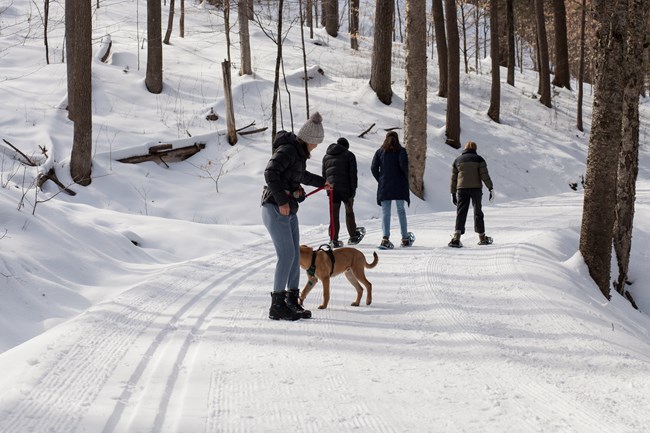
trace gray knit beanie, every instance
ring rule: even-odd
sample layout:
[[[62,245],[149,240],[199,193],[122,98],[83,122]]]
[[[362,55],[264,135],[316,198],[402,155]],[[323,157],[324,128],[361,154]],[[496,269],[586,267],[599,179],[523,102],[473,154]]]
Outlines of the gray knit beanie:
[[[322,117],[318,112],[314,112],[310,117],[308,121],[302,126],[296,136],[306,143],[311,144],[319,144],[323,141],[324,137],[324,132],[322,124]]]

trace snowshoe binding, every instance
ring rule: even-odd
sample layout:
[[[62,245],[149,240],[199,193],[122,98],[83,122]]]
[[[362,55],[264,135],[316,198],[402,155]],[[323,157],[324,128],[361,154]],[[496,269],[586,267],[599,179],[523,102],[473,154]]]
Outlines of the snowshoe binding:
[[[330,247],[333,248],[338,248],[343,247],[344,243],[338,240],[331,240],[330,243]]]
[[[401,247],[408,247],[412,246],[415,240],[415,237],[413,233],[412,232],[408,232],[407,238],[402,239],[401,243]]]
[[[348,245],[355,245],[361,242],[361,241],[364,237],[367,230],[363,227],[357,227],[355,235],[349,238],[348,243]]]
[[[481,235],[479,240],[478,245],[490,245],[493,243],[493,239],[490,237],[485,235]]]
[[[390,242],[388,238],[384,237],[381,242],[378,248],[383,250],[392,249],[394,248],[394,245]]]

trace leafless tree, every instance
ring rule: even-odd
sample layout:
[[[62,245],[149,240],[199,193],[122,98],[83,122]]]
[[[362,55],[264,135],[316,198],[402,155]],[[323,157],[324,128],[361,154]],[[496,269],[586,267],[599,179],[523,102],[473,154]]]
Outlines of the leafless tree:
[[[169,45],[173,27],[174,14],[175,0],[170,0],[169,9],[168,20],[168,24],[165,36],[163,42],[164,44]]]
[[[490,104],[487,115],[495,122],[499,124],[500,120],[500,73],[499,54],[500,50],[499,45],[498,14],[498,4],[497,0],[490,0],[490,31],[491,39],[490,43],[491,67],[491,93]]]
[[[68,63],[67,67],[68,79],[68,101],[69,117],[74,122],[73,143],[70,164],[70,171],[73,181],[83,186],[91,184],[92,154],[92,118],[91,73],[92,51],[91,39],[92,35],[92,18],[91,3],[84,0],[66,0],[66,49],[68,53]]]
[[[394,8],[394,2],[390,0],[376,2],[375,25],[374,41],[371,62],[371,69],[370,86],[375,92],[382,103],[390,105],[392,101],[391,74],[393,20]]]
[[[240,68],[239,75],[252,75],[250,40],[247,12],[248,6],[247,2],[241,1],[238,4],[238,18],[239,28],[240,50]]]
[[[552,106],[551,99],[550,73],[549,64],[549,53],[545,21],[544,4],[544,0],[534,0],[537,31],[538,52],[539,64],[539,78],[540,102],[549,108]]]
[[[446,30],[448,45],[448,57],[447,68],[448,84],[446,122],[446,144],[456,148],[460,148],[460,80],[459,71],[460,65],[459,42],[459,35],[458,30],[456,4],[455,0],[445,0],[445,16]]]
[[[161,26],[161,4],[160,0],[147,0],[147,65],[145,83],[149,92],[156,94],[161,94],[163,86],[163,74],[162,72],[163,60]]]
[[[567,33],[566,10],[564,0],[553,0],[554,31],[555,39],[555,73],[552,85],[559,87],[563,87],[567,89],[571,89],[570,79],[571,79],[569,63]]]
[[[409,183],[411,191],[420,198],[424,199],[424,184],[423,180],[426,160],[427,138],[427,89],[426,0],[407,0],[406,5],[406,42],[405,46],[406,58],[406,81],[404,111],[404,142],[409,154]]]
[[[447,65],[448,59],[445,23],[442,0],[432,0],[432,13],[434,25],[434,30],[436,41],[436,45],[439,69],[439,81],[438,96],[443,97],[447,96],[448,79],[447,78]]]
[[[612,249],[617,187],[617,172],[622,136],[622,116],[624,87],[623,82],[624,53],[627,0],[592,0],[593,20],[597,35],[595,87],[585,184],[583,211],[579,248],[592,277],[605,297],[610,300],[611,253]]]

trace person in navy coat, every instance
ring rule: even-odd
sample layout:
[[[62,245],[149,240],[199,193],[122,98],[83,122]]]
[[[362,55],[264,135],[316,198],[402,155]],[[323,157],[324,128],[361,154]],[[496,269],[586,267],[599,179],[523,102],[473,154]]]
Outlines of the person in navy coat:
[[[390,239],[391,202],[395,202],[400,226],[402,241],[402,246],[409,246],[413,243],[409,238],[409,233],[407,229],[407,223],[405,203],[410,205],[410,193],[408,179],[408,157],[406,149],[400,144],[398,134],[391,130],[386,136],[382,145],[376,152],[372,160],[371,171],[378,183],[377,194],[377,203],[382,209],[382,226],[383,238],[379,247],[386,248],[393,248]]]

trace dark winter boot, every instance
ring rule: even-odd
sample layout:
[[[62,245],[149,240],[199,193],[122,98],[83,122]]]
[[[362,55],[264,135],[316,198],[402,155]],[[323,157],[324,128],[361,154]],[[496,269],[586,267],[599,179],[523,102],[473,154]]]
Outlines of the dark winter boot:
[[[287,320],[294,321],[300,319],[301,315],[291,310],[285,301],[286,301],[286,297],[285,292],[272,292],[271,295],[272,299],[272,303],[269,312],[269,318],[273,320]]]
[[[305,310],[299,301],[299,289],[293,289],[286,292],[286,303],[290,310],[300,315],[300,318],[307,319],[311,318],[312,314],[310,310]]]
[[[462,244],[460,240],[461,234],[457,232],[455,232],[451,240],[448,245],[449,247],[458,248],[462,247]]]
[[[493,239],[491,237],[487,236],[483,233],[484,234],[479,234],[479,240],[478,245],[490,245],[493,243]]]

